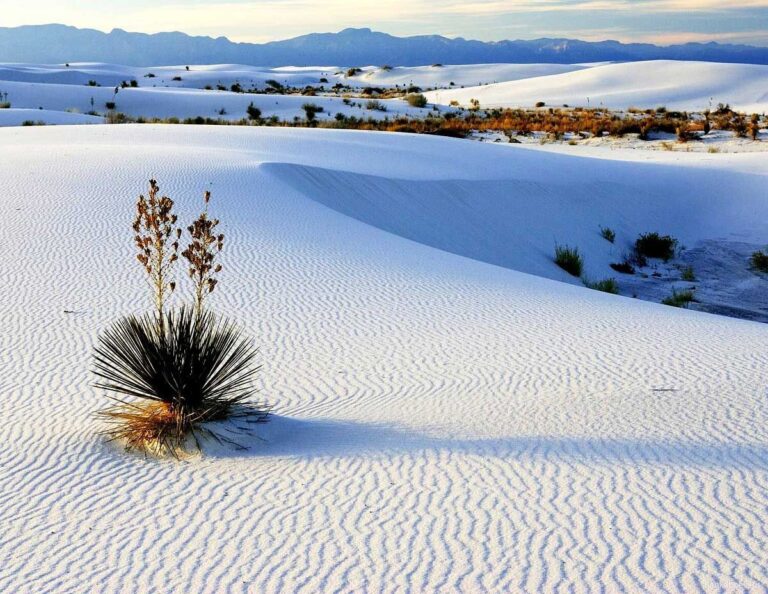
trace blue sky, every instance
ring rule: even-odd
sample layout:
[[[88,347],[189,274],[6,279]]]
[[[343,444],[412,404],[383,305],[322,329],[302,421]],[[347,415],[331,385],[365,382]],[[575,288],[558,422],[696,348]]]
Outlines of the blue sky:
[[[101,0],[95,3],[77,0],[0,0],[1,26],[55,22],[107,31],[117,27],[132,31],[183,31],[195,35],[226,36],[233,40],[259,42],[290,37],[311,32],[335,31],[348,27],[368,27],[398,35],[432,34],[488,40],[568,37],[595,40],[611,39],[669,44],[691,41],[714,41],[768,45],[768,0],[369,0],[265,0],[256,2],[235,0]]]

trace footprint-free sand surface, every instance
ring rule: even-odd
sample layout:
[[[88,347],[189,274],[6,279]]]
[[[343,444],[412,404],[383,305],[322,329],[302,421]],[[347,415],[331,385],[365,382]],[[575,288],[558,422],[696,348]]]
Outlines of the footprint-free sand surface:
[[[552,238],[572,232],[600,267],[597,225],[610,217],[625,241],[659,219],[688,242],[737,235],[754,242],[766,227],[768,163],[758,155],[654,155],[653,160],[589,158],[438,138],[321,130],[152,126],[59,127],[2,129],[0,269],[0,591],[36,594],[50,592],[765,592],[768,542],[768,326],[591,291],[569,280],[551,261]],[[237,320],[261,347],[260,396],[274,405],[274,418],[243,439],[247,452],[206,444],[203,453],[181,461],[144,459],[100,438],[94,413],[108,402],[91,384],[90,357],[98,333],[122,314],[149,309],[149,293],[134,257],[130,225],[134,200],[153,175],[187,218],[197,211],[206,188],[227,236],[222,277],[210,306]]]

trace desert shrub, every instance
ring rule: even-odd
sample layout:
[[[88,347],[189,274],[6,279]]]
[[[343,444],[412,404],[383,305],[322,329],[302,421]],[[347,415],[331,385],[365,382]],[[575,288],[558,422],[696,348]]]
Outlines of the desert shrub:
[[[388,107],[380,101],[376,100],[369,100],[366,104],[366,110],[373,110],[377,111],[386,112]]]
[[[413,107],[419,108],[423,108],[427,106],[427,101],[426,97],[422,94],[418,93],[413,93],[406,96],[406,100],[409,105]]]
[[[261,405],[245,406],[254,393],[252,379],[258,368],[255,364],[256,349],[233,324],[204,308],[205,297],[215,289],[221,266],[215,261],[223,246],[224,235],[214,233],[219,221],[208,217],[209,192],[204,195],[205,209],[188,228],[191,240],[181,255],[187,260],[194,289],[194,305],[168,311],[166,302],[175,289],[174,264],[178,260],[182,230],[177,226],[173,200],[160,194],[156,180],[150,180],[148,196],[139,196],[133,228],[138,260],[148,277],[154,304],[154,312],[122,318],[100,336],[95,350],[93,371],[98,379],[96,383],[116,404],[101,413],[108,423],[105,433],[112,439],[123,441],[127,448],[152,453],[177,455],[191,440],[200,448],[199,436],[212,436],[221,441],[234,442],[206,427],[205,423],[241,415],[264,421],[269,410]]]
[[[25,120],[22,122],[22,126],[26,127],[37,126],[44,126],[47,124],[43,121],[39,120],[38,121],[32,120]]]
[[[284,90],[284,86],[280,83],[274,79],[270,79],[265,81],[266,86],[276,91],[280,92]]]
[[[619,294],[619,289],[617,281],[613,278],[605,279],[593,282],[584,279],[584,283],[588,288],[612,294]]]
[[[116,103],[112,101],[109,101],[105,103],[105,106],[107,110],[112,110],[116,109]]]
[[[176,82],[180,82],[182,81],[182,77],[180,76],[174,76],[172,79],[172,81]]]
[[[324,108],[315,104],[309,103],[305,103],[302,107],[305,113],[307,122],[315,122],[317,113],[323,113]]]
[[[629,261],[625,260],[618,263],[611,263],[610,266],[613,270],[623,274],[635,274],[635,269],[633,265]]]
[[[579,252],[578,248],[572,248],[566,245],[557,245],[555,248],[555,256],[554,261],[558,266],[573,276],[580,277],[583,270],[583,258]]]
[[[105,119],[106,123],[111,124],[121,124],[130,122],[131,118],[125,114],[121,112],[110,111],[106,114]]]
[[[7,109],[11,108],[12,103],[5,101],[4,102],[0,102],[0,109]]]
[[[749,127],[750,137],[753,141],[757,141],[760,127],[759,126],[759,118],[758,114],[752,114]]]
[[[615,242],[616,235],[614,230],[610,228],[600,226],[600,234],[603,238],[611,243]]]
[[[752,268],[757,271],[765,273],[768,273],[768,254],[761,250],[760,250],[753,253],[750,258],[750,263]]]
[[[231,85],[230,90],[231,92],[236,93],[243,93],[243,89],[240,83],[235,83]]]
[[[117,399],[116,405],[100,413],[107,421],[106,433],[109,438],[122,441],[127,448],[149,453],[178,455],[191,437],[199,448],[199,437],[209,435],[219,440],[229,440],[204,426],[208,422],[226,419],[234,415],[248,415],[264,421],[268,411],[265,406],[252,409],[244,407],[254,394],[253,377],[259,368],[255,365],[256,349],[233,324],[206,311],[199,316],[188,307],[168,313],[161,327],[154,315],[129,316],[120,320],[103,333],[95,350],[93,371],[99,379],[95,385]]]
[[[96,81],[94,80],[89,80],[87,84],[87,86],[94,87],[102,86]]]
[[[546,106],[546,103],[542,101],[539,101],[535,103],[535,107],[538,108],[542,108]]]
[[[693,289],[689,290],[679,291],[673,289],[672,294],[661,301],[662,304],[676,307],[687,308],[689,304],[695,300]]]
[[[346,72],[346,77],[350,78],[355,76],[363,72],[361,68],[357,67],[351,67],[353,68],[349,68]]]
[[[251,102],[246,110],[247,114],[249,120],[256,121],[260,120],[262,116],[262,111],[258,108]]]
[[[635,243],[635,250],[638,255],[648,258],[654,258],[666,261],[674,257],[676,248],[678,243],[677,240],[668,235],[661,236],[658,232],[652,232],[639,235]]]
[[[693,267],[689,265],[685,267],[681,270],[681,279],[688,282],[692,282],[696,280],[695,273]]]

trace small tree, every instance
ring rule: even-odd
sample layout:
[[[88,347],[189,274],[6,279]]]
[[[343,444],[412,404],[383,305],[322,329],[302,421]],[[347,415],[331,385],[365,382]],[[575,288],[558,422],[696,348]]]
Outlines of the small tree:
[[[152,290],[158,327],[162,333],[164,326],[164,315],[166,299],[177,288],[172,276],[173,265],[178,258],[179,240],[182,230],[176,226],[177,217],[173,212],[174,202],[167,196],[159,197],[159,187],[154,179],[150,179],[148,196],[140,195],[136,204],[136,214],[133,225],[135,244],[138,250],[137,259],[144,268],[148,276]]]

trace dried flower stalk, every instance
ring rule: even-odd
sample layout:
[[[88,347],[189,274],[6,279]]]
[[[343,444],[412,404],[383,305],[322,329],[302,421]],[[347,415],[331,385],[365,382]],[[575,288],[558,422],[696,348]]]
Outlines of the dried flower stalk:
[[[155,179],[150,179],[148,197],[140,194],[136,206],[136,215],[133,226],[135,244],[139,252],[137,258],[148,275],[153,294],[157,319],[160,329],[164,328],[164,315],[166,298],[176,289],[176,283],[172,279],[172,270],[174,262],[178,259],[179,240],[181,235],[181,229],[175,226],[178,217],[173,212],[174,201],[166,196],[159,197],[159,187]]]
[[[211,195],[207,190],[204,195],[205,208],[198,218],[188,228],[192,240],[182,254],[189,263],[188,272],[194,283],[194,311],[198,318],[202,313],[206,296],[214,290],[218,281],[214,276],[222,270],[222,266],[214,261],[223,248],[224,235],[214,233],[220,220],[208,218],[208,207]]]

